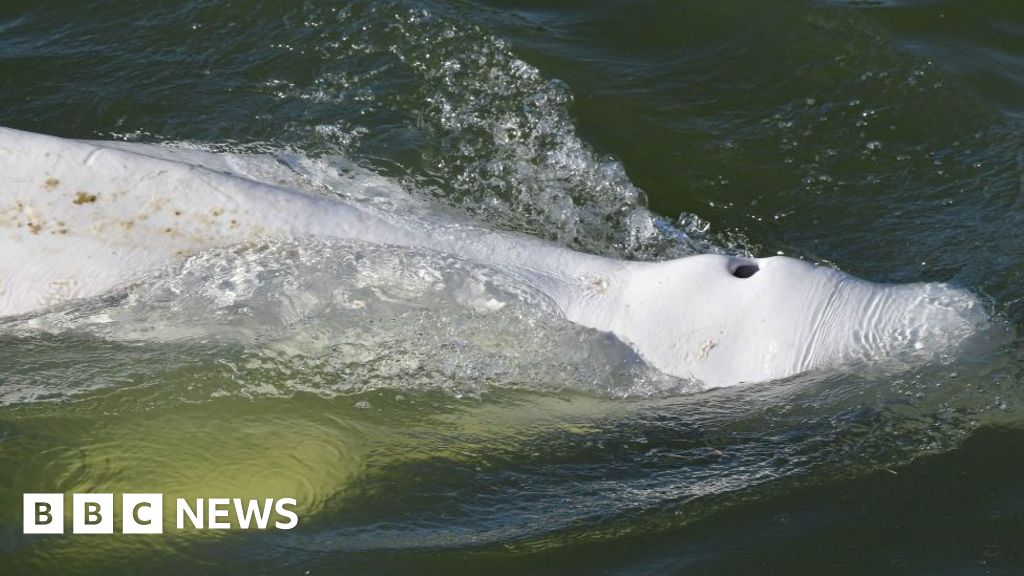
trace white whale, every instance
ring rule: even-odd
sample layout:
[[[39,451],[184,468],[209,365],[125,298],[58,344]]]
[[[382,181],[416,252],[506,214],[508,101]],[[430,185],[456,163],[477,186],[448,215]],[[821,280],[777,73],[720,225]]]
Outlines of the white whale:
[[[336,237],[441,251],[513,273],[551,298],[570,321],[616,335],[658,370],[714,387],[770,380],[859,359],[871,360],[905,352],[940,354],[963,341],[987,322],[984,308],[972,294],[940,283],[885,285],[864,281],[838,271],[785,257],[751,259],[718,255],[701,255],[661,262],[632,262],[586,254],[521,234],[491,231],[471,222],[388,212],[323,196],[273,186],[181,161],[152,147],[77,141],[0,128],[0,316],[24,314],[74,298],[96,295],[200,250],[266,237]]]

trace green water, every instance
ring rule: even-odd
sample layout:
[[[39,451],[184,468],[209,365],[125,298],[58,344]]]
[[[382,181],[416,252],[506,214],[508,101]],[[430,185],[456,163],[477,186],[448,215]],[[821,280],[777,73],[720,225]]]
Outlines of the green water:
[[[878,366],[703,393],[652,371],[618,342],[568,323],[499,275],[408,251],[315,242],[213,251],[185,267],[157,273],[132,291],[77,303],[36,318],[0,322],[0,574],[479,574],[1019,574],[1024,572],[1023,341],[910,367]],[[525,232],[591,252],[648,260],[712,251],[804,257],[877,281],[947,281],[987,297],[993,316],[1019,333],[1024,321],[1024,176],[1020,137],[1024,114],[1024,4],[1008,0],[828,1],[434,2],[7,0],[0,4],[0,125],[67,137],[173,143],[237,158],[262,153],[262,166],[350,198],[375,195],[396,202],[404,194],[461,210],[494,227]],[[167,531],[163,536],[27,536],[20,533],[23,492],[162,492],[167,497],[296,497],[301,523],[292,531]],[[465,306],[454,289],[469,282],[508,305],[493,315]],[[327,310],[316,303],[342,292],[353,306]]]

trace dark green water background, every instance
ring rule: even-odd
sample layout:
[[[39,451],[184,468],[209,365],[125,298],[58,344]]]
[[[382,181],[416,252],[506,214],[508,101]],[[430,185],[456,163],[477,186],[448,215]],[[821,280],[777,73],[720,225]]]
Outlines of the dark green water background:
[[[677,1],[439,2],[6,0],[0,3],[0,125],[74,138],[188,142],[221,151],[267,153],[281,161],[355,165],[398,182],[413,194],[461,209],[493,226],[535,234],[584,250],[634,258],[661,258],[707,250],[806,257],[876,281],[948,281],[989,297],[994,315],[1019,332],[1024,323],[1024,3],[1009,0],[915,1]],[[527,320],[504,347],[521,353],[499,372],[473,367],[408,373],[381,362],[318,363],[236,345],[119,343],[88,332],[0,337],[0,574],[117,573],[182,574],[1024,574],[1024,419],[1020,416],[1024,345],[1018,338],[994,352],[907,371],[806,376],[780,383],[691,394],[655,387],[606,370],[597,375],[561,367]],[[199,496],[297,494],[306,507],[295,531],[149,537],[23,536],[19,522],[22,491],[107,491]],[[591,363],[580,350],[606,346],[556,323],[542,333],[573,351],[565,363]],[[438,335],[435,353],[463,360],[464,333]],[[407,339],[386,350],[390,360],[430,355]],[[496,328],[466,320],[479,334]]]

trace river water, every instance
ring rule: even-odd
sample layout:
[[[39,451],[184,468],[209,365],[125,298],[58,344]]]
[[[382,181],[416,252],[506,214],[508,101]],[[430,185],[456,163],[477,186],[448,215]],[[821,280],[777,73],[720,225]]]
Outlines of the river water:
[[[1007,0],[779,1],[241,1],[5,0],[0,6],[0,125],[66,137],[168,144],[257,178],[405,211],[424,205],[463,213],[494,228],[533,234],[583,251],[634,259],[662,259],[704,252],[800,257],[883,282],[943,281],[981,295],[1006,337],[982,351],[963,351],[921,366],[866,366],[714,391],[659,374],[614,338],[567,323],[543,299],[495,271],[423,251],[322,240],[270,241],[211,251],[149,276],[130,288],[0,324],[0,571],[4,574],[482,574],[1019,574],[1024,572],[1024,342],[1014,335],[1024,326],[1024,168],[1020,136],[1024,117],[1024,4]],[[20,533],[24,492],[160,492],[167,498],[295,497],[301,522],[294,530],[167,531],[163,536],[27,536]]]

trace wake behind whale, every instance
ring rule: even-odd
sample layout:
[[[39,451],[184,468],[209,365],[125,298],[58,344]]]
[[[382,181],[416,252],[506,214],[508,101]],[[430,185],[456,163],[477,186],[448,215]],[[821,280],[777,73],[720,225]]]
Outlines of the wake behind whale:
[[[96,295],[134,280],[146,272],[210,250],[266,238],[332,238],[427,250],[495,269],[546,298],[568,321],[614,335],[652,366],[668,374],[716,387],[775,379],[856,360],[874,361],[908,355],[927,359],[946,354],[986,326],[989,318],[975,296],[944,284],[883,285],[864,281],[840,272],[784,257],[755,259],[716,255],[701,255],[660,262],[632,262],[581,253],[528,236],[490,230],[461,217],[412,202],[347,202],[302,190],[286,181],[258,182],[259,175],[228,175],[199,155],[148,146],[79,142],[0,128],[0,162],[6,178],[0,189],[0,224],[6,247],[0,255],[0,315],[26,314],[69,300]]]

